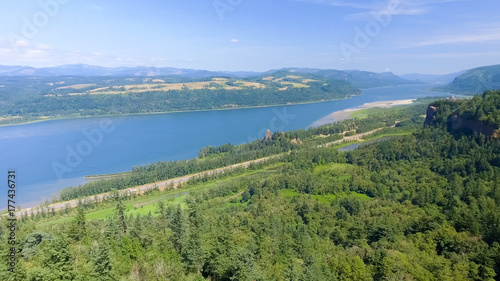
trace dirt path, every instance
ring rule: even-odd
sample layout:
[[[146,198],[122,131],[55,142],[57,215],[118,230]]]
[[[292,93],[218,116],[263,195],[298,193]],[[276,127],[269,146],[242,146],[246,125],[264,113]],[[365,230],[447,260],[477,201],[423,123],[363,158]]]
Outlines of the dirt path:
[[[335,141],[321,145],[317,146],[320,147],[327,147],[345,142],[353,141],[358,140],[362,140],[363,137],[374,133],[383,129],[385,128],[379,128],[367,132],[354,135],[350,136],[344,136],[344,138],[340,140]]]
[[[184,192],[176,193],[163,196],[159,198],[154,199],[146,202],[135,204],[134,203],[134,207],[138,208],[142,206],[149,205],[162,200],[165,199],[178,197],[189,194],[192,191],[186,191]]]
[[[171,186],[175,189],[180,185],[195,177],[211,175],[218,173],[222,173],[226,171],[241,167],[247,168],[252,164],[258,163],[281,156],[281,155],[274,155],[241,163],[206,171],[167,180],[157,182],[120,190],[118,191],[120,195],[141,194],[149,190],[157,188],[163,190],[170,186]],[[84,201],[86,200],[92,202],[96,200],[101,201],[110,196],[110,192],[100,194],[80,199],[76,199],[59,203],[49,204],[47,207],[50,211],[53,207],[56,212],[67,207],[72,208],[77,206],[79,200]],[[30,215],[32,210],[35,214],[41,207],[24,208],[22,211],[15,212],[16,217],[21,217],[22,213],[27,212],[28,216]]]
[[[226,202],[234,198],[236,198],[244,193],[244,191],[240,192],[227,198],[222,201],[225,202]]]

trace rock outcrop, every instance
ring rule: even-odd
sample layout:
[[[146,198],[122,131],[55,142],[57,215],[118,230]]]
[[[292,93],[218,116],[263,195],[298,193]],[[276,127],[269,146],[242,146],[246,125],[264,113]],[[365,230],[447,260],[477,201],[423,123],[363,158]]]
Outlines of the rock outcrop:
[[[432,125],[434,120],[436,119],[437,109],[435,106],[429,105],[426,114],[426,119],[424,125],[426,126],[430,126]]]
[[[476,133],[481,133],[489,137],[493,137],[496,130],[495,127],[484,122],[474,120],[466,119],[461,116],[456,114],[452,114],[452,115],[448,117],[450,126],[448,127],[453,131],[460,131],[467,134]]]
[[[272,137],[272,132],[268,129],[265,134],[265,136],[264,141],[269,142],[267,141],[271,141]]]
[[[487,123],[476,120],[464,118],[464,117],[457,113],[457,110],[453,110],[454,107],[449,100],[435,103],[429,105],[427,109],[426,118],[424,126],[439,126],[440,123],[447,128],[449,132],[456,133],[470,134],[479,133],[486,135],[484,136],[495,138],[500,138],[500,129],[498,129],[494,126]]]

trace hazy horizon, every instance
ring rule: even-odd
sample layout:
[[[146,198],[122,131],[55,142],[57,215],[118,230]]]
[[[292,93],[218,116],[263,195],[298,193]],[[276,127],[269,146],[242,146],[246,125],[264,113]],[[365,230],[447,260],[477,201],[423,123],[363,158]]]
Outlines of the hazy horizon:
[[[134,65],[128,66],[124,65],[116,66],[108,66],[93,64],[77,63],[69,64],[51,65],[38,67],[29,65],[14,65],[0,64],[0,66],[15,67],[30,67],[38,69],[43,68],[54,68],[67,66],[71,66],[84,65],[93,67],[114,68],[131,68],[135,67],[154,68],[175,68],[180,69],[201,71],[220,72],[249,72],[262,73],[282,70],[283,69],[305,69],[309,68],[311,69],[328,70],[351,71],[361,71],[372,72],[372,71],[361,69],[346,69],[326,68],[304,67],[299,67],[287,66],[259,71],[255,71],[242,69],[238,70],[229,70],[221,69],[223,70],[211,69],[189,68],[166,66],[140,65]],[[461,69],[445,73],[421,73],[409,72],[397,73],[390,71],[381,71],[375,73],[392,73],[399,76],[402,75],[445,75],[454,74],[462,71],[466,71],[469,69]],[[471,68],[471,69],[488,66],[490,65],[479,65]]]

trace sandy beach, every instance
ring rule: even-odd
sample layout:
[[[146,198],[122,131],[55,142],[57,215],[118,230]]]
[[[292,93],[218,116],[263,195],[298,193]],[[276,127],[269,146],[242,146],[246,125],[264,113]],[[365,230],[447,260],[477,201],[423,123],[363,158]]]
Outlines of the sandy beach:
[[[362,109],[373,108],[387,108],[395,106],[412,104],[416,99],[408,99],[404,100],[382,101],[367,103],[360,106],[339,111],[334,112],[316,121],[310,125],[314,127],[343,120],[351,118],[350,115],[352,112],[357,111]]]

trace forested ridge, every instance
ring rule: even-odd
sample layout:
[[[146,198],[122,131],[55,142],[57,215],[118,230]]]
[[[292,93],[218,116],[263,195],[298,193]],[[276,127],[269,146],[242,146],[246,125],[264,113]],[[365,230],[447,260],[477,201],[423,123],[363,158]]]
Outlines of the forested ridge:
[[[480,95],[476,95],[469,101],[462,103],[458,109],[457,114],[469,119],[484,122],[495,127],[496,129],[500,128],[500,91],[487,91]]]
[[[228,77],[193,78],[181,77],[132,77],[27,77],[0,77],[0,93],[6,97],[0,103],[0,124],[10,124],[54,118],[67,118],[130,114],[222,109],[244,107],[251,107],[325,101],[346,98],[361,92],[348,82],[315,75],[293,75],[289,72],[278,72],[274,81],[260,78],[239,79]]]
[[[436,88],[436,90],[440,90],[444,91],[471,95],[478,94],[490,89],[500,89],[500,65],[492,65],[490,66],[485,66],[472,69],[469,70],[455,78],[450,84],[446,85]]]
[[[500,139],[500,91],[491,91],[486,91],[481,95],[477,95],[468,100],[442,100],[431,103],[428,110],[426,120],[426,125],[438,126],[447,130],[455,134],[483,134],[489,137]]]
[[[19,226],[19,261],[16,275],[7,272],[0,263],[0,276],[6,280],[500,280],[500,141],[480,134],[460,135],[447,131],[446,118],[436,118],[431,126],[424,127],[421,112],[426,110],[426,105],[361,119],[357,119],[313,129],[272,135],[275,140],[259,141],[263,147],[276,147],[287,138],[304,139],[302,148],[287,147],[290,151],[277,162],[269,163],[235,174],[189,183],[179,191],[153,191],[144,197],[119,197],[116,192],[108,201],[97,204],[82,202],[77,209],[54,213],[46,212],[21,219]],[[314,133],[349,129],[364,130],[362,125],[393,121],[392,117],[402,120],[400,127],[393,129],[412,133],[375,143],[344,153],[334,148],[319,148],[305,143],[319,141]],[[227,146],[200,150],[201,160],[221,158],[238,150],[258,151],[257,142],[244,147]],[[491,103],[483,95],[472,101],[462,101],[464,108],[474,103]],[[161,199],[166,195],[184,190],[191,192],[182,196]],[[6,227],[0,228],[1,245],[6,245]],[[152,206],[134,207],[137,202],[154,202]],[[8,251],[3,247],[0,251],[5,257]],[[494,102],[500,96],[492,95]]]

